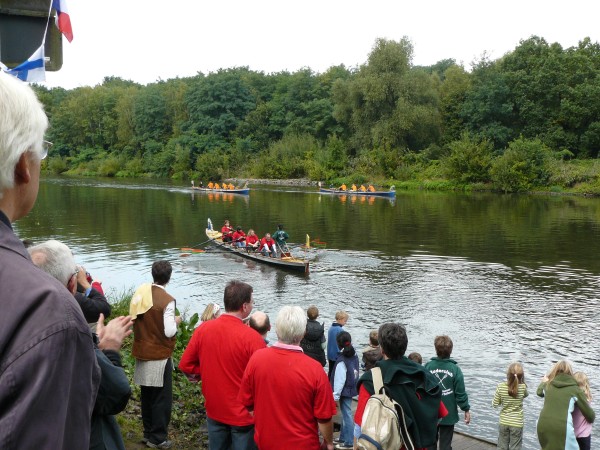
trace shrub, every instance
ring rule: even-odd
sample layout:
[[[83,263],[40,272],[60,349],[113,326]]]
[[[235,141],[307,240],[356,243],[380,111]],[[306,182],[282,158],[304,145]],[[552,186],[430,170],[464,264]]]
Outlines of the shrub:
[[[499,157],[494,161],[490,170],[493,182],[504,192],[515,192],[528,190],[535,186],[539,186],[547,182],[550,176],[549,166],[550,156],[550,149],[538,139],[525,139],[521,137],[510,143],[508,148],[503,155]]]
[[[482,140],[471,137],[468,133],[463,133],[460,140],[454,141],[448,144],[450,154],[444,160],[449,177],[462,183],[485,182],[490,181],[490,175],[489,171],[492,163],[492,156],[493,144],[488,140]]]

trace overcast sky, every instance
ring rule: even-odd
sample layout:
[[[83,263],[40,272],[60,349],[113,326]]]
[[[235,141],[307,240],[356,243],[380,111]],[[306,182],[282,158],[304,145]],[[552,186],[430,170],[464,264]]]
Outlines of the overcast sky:
[[[117,76],[144,84],[158,80],[212,72],[222,68],[246,66],[253,70],[266,72],[295,71],[306,66],[320,73],[335,65],[357,66],[364,63],[376,39],[380,37],[398,41],[405,35],[414,43],[414,65],[430,65],[442,59],[453,58],[467,68],[486,51],[493,60],[514,49],[521,40],[536,35],[570,48],[588,35],[594,42],[600,41],[600,4],[593,0],[545,0],[445,0],[413,1],[393,0],[162,0],[67,0],[75,39],[70,44],[63,38],[63,66],[60,72],[47,72],[47,85],[69,88],[100,84],[105,76]]]

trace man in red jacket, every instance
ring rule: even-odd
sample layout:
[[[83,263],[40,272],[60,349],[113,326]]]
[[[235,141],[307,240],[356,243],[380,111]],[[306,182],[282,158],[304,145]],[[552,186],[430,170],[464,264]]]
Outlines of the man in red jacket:
[[[243,374],[249,360],[254,352],[267,346],[261,336],[242,321],[250,315],[253,307],[252,286],[239,281],[230,281],[225,288],[224,297],[225,313],[216,319],[205,322],[196,329],[181,359],[179,366],[180,370],[189,376],[202,379],[202,390],[205,400],[210,449],[255,450],[254,437],[254,420],[248,411],[237,398]]]
[[[275,257],[277,254],[276,243],[272,238],[270,233],[266,233],[262,239],[260,243],[260,249],[264,256],[267,256],[268,253],[270,257]]]

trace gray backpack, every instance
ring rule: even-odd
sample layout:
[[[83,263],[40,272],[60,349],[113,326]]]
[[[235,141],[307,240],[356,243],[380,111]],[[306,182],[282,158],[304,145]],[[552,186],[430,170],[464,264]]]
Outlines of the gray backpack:
[[[358,449],[363,450],[399,450],[403,447],[409,450],[414,450],[414,445],[409,435],[402,407],[387,394],[383,381],[380,367],[375,367],[371,370],[373,379],[374,393],[368,400],[363,414],[361,428],[361,434],[357,441]]]

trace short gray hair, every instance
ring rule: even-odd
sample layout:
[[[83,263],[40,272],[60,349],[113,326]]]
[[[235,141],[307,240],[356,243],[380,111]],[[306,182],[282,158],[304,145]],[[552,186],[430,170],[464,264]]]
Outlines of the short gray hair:
[[[304,336],[306,331],[307,318],[303,309],[298,306],[284,306],[279,312],[277,316],[276,327],[276,333],[279,341],[285,344],[294,345],[298,345]]]
[[[56,240],[49,240],[40,244],[27,248],[35,265],[52,276],[66,287],[76,268],[74,257],[68,246]]]
[[[41,104],[38,100],[33,90],[25,83],[13,76],[0,71],[0,199],[4,190],[14,187],[14,171],[17,163],[22,154],[28,151],[34,153],[40,158],[43,151],[42,145],[44,135],[48,125],[48,120]]]

